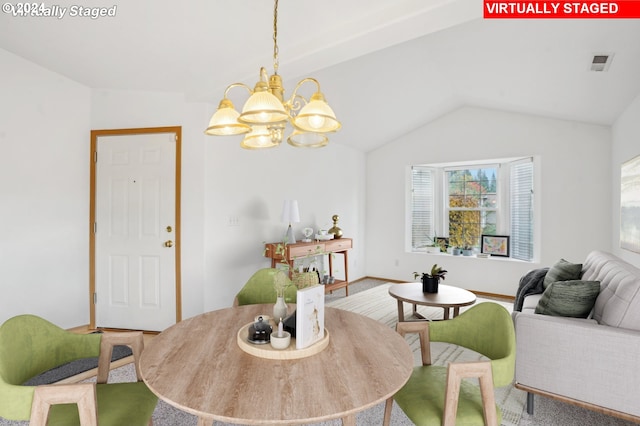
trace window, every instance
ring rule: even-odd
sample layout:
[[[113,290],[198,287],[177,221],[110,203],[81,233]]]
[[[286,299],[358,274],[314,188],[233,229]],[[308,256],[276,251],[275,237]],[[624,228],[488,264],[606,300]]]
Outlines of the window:
[[[511,184],[510,191],[510,205],[511,257],[522,260],[532,260],[534,256],[533,235],[534,212],[533,199],[533,162],[529,160],[522,161],[513,163],[510,169],[511,174],[510,179]]]
[[[433,203],[434,200],[432,170],[425,168],[418,167],[412,169],[411,177],[412,193],[411,203],[412,207],[411,212],[411,231],[412,247],[417,248],[422,248],[432,243],[431,239],[435,232],[434,226]]]
[[[410,227],[411,251],[423,251],[426,246],[430,245],[435,237],[448,237],[450,246],[461,247],[470,246],[480,251],[481,235],[510,235],[510,257],[517,259],[531,261],[534,257],[533,233],[534,215],[533,194],[534,170],[532,157],[515,160],[511,159],[497,160],[491,163],[445,164],[412,166],[410,176]]]
[[[445,208],[448,226],[449,244],[458,247],[470,246],[475,247],[479,245],[481,235],[486,234],[495,235],[498,210],[496,188],[496,182],[497,166],[477,168],[444,169],[445,180],[446,202]]]

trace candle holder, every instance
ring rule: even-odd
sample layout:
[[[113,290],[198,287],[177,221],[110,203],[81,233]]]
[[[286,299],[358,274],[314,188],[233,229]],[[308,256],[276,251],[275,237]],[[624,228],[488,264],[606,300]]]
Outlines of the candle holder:
[[[277,332],[272,333],[270,340],[271,346],[275,349],[282,350],[286,349],[290,346],[291,340],[291,335],[289,332],[283,331],[281,337],[279,337]]]

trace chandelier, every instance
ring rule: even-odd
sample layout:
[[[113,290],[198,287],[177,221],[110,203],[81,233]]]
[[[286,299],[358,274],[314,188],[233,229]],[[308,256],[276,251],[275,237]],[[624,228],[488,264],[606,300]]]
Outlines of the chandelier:
[[[287,137],[287,142],[294,147],[322,147],[328,143],[327,133],[334,132],[340,129],[341,125],[320,90],[320,83],[312,78],[305,78],[297,83],[290,98],[285,100],[281,77],[278,73],[279,61],[277,39],[277,20],[278,0],[275,0],[274,7],[273,36],[274,45],[273,54],[273,63],[274,74],[269,76],[263,66],[260,70],[259,80],[253,89],[243,83],[234,83],[227,87],[216,111],[212,117],[204,134],[219,136],[224,136],[245,134],[240,146],[246,149],[260,149],[278,146],[283,140],[287,122],[293,127],[293,132]],[[237,87],[244,88],[250,93],[240,114],[228,97],[230,90]],[[317,91],[308,100],[296,92],[304,83],[314,83]]]

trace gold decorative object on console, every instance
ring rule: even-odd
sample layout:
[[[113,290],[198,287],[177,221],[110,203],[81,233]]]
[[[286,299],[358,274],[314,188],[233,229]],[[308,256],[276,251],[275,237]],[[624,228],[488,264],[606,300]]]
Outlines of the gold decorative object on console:
[[[209,135],[222,136],[246,134],[240,145],[246,149],[262,149],[278,146],[284,138],[284,133],[287,122],[293,127],[293,131],[286,140],[294,147],[306,147],[315,148],[325,146],[328,142],[327,134],[339,130],[341,125],[321,91],[319,82],[312,78],[305,78],[297,83],[290,98],[285,100],[281,77],[278,73],[279,63],[277,37],[277,20],[278,0],[274,1],[273,39],[274,43],[273,58],[274,75],[269,75],[263,66],[260,70],[259,79],[253,90],[244,83],[235,83],[228,86],[216,112],[212,117],[205,133]],[[245,103],[241,114],[237,111],[228,96],[229,91],[237,86],[248,90],[250,97]],[[298,89],[305,83],[313,83],[316,87],[316,91],[308,100],[298,93]]]
[[[334,235],[334,239],[338,239],[342,237],[343,233],[341,229],[337,226],[337,223],[339,219],[339,215],[333,215],[332,217],[333,223],[333,227],[329,229],[328,233]]]

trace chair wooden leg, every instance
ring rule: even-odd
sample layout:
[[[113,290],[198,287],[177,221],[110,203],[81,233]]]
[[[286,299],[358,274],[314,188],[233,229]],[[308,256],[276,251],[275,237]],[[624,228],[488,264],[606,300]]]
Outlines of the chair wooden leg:
[[[116,345],[125,345],[130,347],[133,354],[137,380],[142,382],[142,378],[139,365],[139,359],[144,347],[143,332],[116,332],[114,333],[104,333],[101,339],[100,354],[98,364],[97,383],[107,383],[113,347]]]
[[[479,382],[483,406],[485,425],[492,426],[498,426],[498,420],[497,415],[494,389],[491,368],[489,367],[479,378]]]
[[[212,426],[212,422],[213,423],[210,419],[208,419],[202,417],[198,417],[197,426]]]
[[[80,383],[68,385],[49,385],[39,386],[35,388],[32,406],[32,410],[29,424],[33,426],[46,426],[49,410],[51,405],[71,403],[76,403],[78,408],[80,422],[81,426],[97,426],[97,410],[96,389],[94,383]]]
[[[430,343],[429,330],[429,321],[414,321],[410,322],[399,322],[395,325],[397,331],[402,337],[409,333],[418,333],[420,342],[421,354],[423,365],[431,365]]]
[[[383,422],[383,426],[388,426],[390,425],[390,421],[393,404],[393,397],[391,397],[386,400],[385,404],[385,408]]]
[[[456,364],[449,364],[447,374],[447,378],[445,386],[445,394],[443,412],[443,417],[442,426],[455,426],[456,420],[460,386],[462,378]]]
[[[356,426],[355,415],[353,414],[350,415],[342,418],[342,425],[345,426]]]
[[[479,378],[481,395],[483,404],[483,413],[485,425],[490,426],[497,426],[497,415],[492,375],[491,367],[491,363],[487,361],[480,362],[458,363],[450,363],[447,370],[447,380],[445,388],[445,395],[443,419],[443,426],[455,426],[457,410],[461,382],[463,378],[475,377]]]

